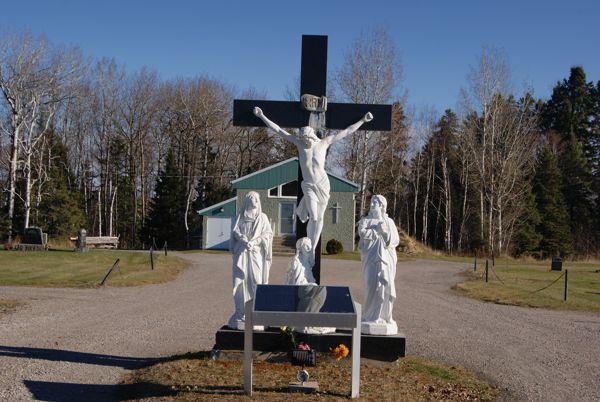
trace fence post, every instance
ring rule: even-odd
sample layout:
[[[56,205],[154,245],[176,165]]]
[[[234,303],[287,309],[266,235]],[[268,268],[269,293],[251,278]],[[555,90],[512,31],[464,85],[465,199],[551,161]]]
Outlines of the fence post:
[[[492,254],[492,267],[495,267],[495,255],[493,251]]]
[[[485,272],[485,281],[487,284],[488,280],[488,259],[486,259]]]
[[[164,246],[164,255],[167,256],[167,242],[165,239]]]
[[[477,258],[475,258],[474,261],[474,269],[473,267],[474,272],[476,272],[477,266]]]
[[[120,261],[118,258],[109,270],[103,279],[100,284],[100,286],[103,286],[105,282],[114,269],[117,267]]]
[[[565,269],[564,280],[564,301],[567,301],[568,293],[568,271],[569,270]]]
[[[150,257],[151,265],[151,269],[154,270],[154,266],[153,251],[153,247],[151,247],[150,250]]]

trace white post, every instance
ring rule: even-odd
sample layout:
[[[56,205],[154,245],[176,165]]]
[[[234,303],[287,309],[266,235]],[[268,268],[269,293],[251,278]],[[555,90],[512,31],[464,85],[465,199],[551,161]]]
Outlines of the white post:
[[[253,300],[248,300],[245,305],[244,339],[244,390],[247,395],[252,396],[252,365],[253,343],[253,331],[252,308]]]
[[[361,345],[361,304],[354,302],[354,306],[356,311],[356,322],[355,326],[352,330],[352,370],[351,374],[352,378],[351,398],[359,398],[360,380],[360,367]]]

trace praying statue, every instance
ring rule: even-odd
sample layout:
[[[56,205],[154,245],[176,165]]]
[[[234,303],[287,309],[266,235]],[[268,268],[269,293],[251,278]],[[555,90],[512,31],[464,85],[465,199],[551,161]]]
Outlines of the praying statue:
[[[397,325],[392,316],[392,309],[396,298],[395,281],[397,259],[396,248],[399,243],[399,237],[395,222],[386,214],[387,200],[381,195],[374,195],[371,200],[369,213],[359,221],[358,228],[360,239],[358,246],[361,256],[364,291],[364,300],[362,314],[361,333],[376,335],[395,335],[397,331]]]
[[[266,126],[284,139],[293,143],[298,149],[300,166],[303,177],[301,187],[304,195],[296,209],[296,213],[302,222],[307,222],[307,234],[311,241],[312,246],[311,255],[311,267],[314,263],[315,249],[318,243],[323,226],[323,219],[330,195],[330,186],[329,179],[325,170],[325,162],[328,149],[334,143],[339,141],[358,130],[363,124],[372,120],[373,116],[369,111],[362,119],[336,134],[331,135],[321,139],[316,135],[313,128],[309,126],[300,128],[298,135],[292,135],[267,118],[259,107],[255,107],[253,111],[266,125]]]
[[[288,266],[285,282],[286,285],[298,285],[317,284],[312,272],[312,266],[310,262],[312,247],[311,241],[308,237],[304,237],[297,240],[296,245],[296,254],[290,262]]]
[[[244,198],[232,232],[230,249],[233,255],[233,295],[235,307],[235,311],[229,320],[228,326],[233,329],[244,330],[245,312],[245,303],[254,298],[257,284],[267,284],[272,260],[272,241],[273,233],[267,216],[262,212],[259,194],[251,190]]]

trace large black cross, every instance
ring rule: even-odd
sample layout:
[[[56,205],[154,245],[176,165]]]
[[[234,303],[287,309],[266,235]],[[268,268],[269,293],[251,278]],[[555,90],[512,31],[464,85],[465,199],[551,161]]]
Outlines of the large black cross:
[[[310,112],[304,109],[300,101],[235,100],[234,102],[233,122],[234,126],[264,126],[263,122],[253,114],[254,107],[259,106],[268,118],[283,128],[299,128],[309,125]],[[302,35],[302,44],[301,73],[300,95],[310,94],[320,98],[326,95],[327,63],[327,36]],[[344,129],[360,120],[367,112],[371,112],[375,118],[361,127],[362,130],[370,130],[387,131],[391,130],[391,105],[328,103],[325,115],[325,127],[331,129]],[[321,239],[318,243],[315,249],[315,264],[313,268],[313,274],[318,284],[320,284]],[[297,239],[306,236],[306,223],[301,222],[297,218],[296,233]],[[300,167],[298,172],[298,203],[303,195],[300,186],[302,179]]]

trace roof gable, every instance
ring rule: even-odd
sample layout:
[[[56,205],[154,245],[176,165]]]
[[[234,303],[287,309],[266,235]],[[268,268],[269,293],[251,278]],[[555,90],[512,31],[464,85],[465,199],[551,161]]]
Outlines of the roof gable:
[[[196,211],[199,215],[210,216],[235,216],[236,212],[236,196],[229,199],[210,206],[201,210]]]
[[[297,178],[299,164],[297,156],[245,176],[239,178],[231,182],[234,189],[267,189],[296,180]],[[338,192],[356,192],[360,189],[358,185],[337,175],[327,172],[331,186],[331,191]]]

